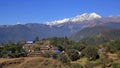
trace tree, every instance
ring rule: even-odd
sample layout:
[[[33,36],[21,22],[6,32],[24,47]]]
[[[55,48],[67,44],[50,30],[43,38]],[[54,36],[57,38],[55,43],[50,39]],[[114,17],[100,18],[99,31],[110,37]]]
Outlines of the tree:
[[[63,51],[64,49],[62,45],[60,45],[56,48],[58,48],[58,50]]]
[[[85,45],[81,43],[78,43],[74,45],[73,48],[79,51],[82,51],[86,46]]]
[[[0,57],[2,57],[3,46],[0,45]]]
[[[39,37],[37,35],[34,39],[34,43],[35,42],[39,41]]]
[[[89,59],[87,60],[96,60],[98,57],[99,59],[98,50],[96,47],[92,46],[87,46],[89,47],[86,47],[84,51],[83,50],[83,54]]]
[[[18,45],[22,45],[26,44],[26,41],[24,40],[20,40],[18,43]]]
[[[60,50],[63,51],[63,50],[66,51],[70,49],[74,49],[81,50],[85,47],[80,44],[76,42],[70,40],[66,37],[59,38],[55,37],[53,38],[50,39],[50,44],[56,47]],[[79,47],[79,45],[80,45],[80,46]]]
[[[3,48],[2,52],[1,50],[2,57],[13,57],[11,58],[18,57],[24,57],[28,55],[26,54],[25,49],[24,51],[21,45],[18,45],[11,42],[6,43],[2,44]]]
[[[78,51],[74,49],[69,49],[71,50],[67,51],[67,53],[69,57],[72,61],[75,61],[79,59],[80,57],[79,51]]]

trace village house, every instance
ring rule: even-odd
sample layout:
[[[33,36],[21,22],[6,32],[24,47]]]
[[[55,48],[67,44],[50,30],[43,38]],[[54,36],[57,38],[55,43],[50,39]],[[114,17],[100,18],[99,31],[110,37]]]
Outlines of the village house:
[[[44,41],[44,44],[46,45],[41,45],[34,43],[25,43],[27,44],[23,45],[23,49],[25,49],[25,50],[28,54],[28,56],[40,56],[41,54],[46,52],[51,53],[55,53],[55,50],[58,48],[51,46],[53,45],[49,45],[49,41]],[[37,47],[37,51],[36,49]]]
[[[23,50],[24,48],[26,52],[34,52],[34,44],[28,43],[24,45],[23,46]]]
[[[43,52],[50,51],[48,52],[53,52],[58,48],[56,48],[52,46],[40,46],[40,51]]]

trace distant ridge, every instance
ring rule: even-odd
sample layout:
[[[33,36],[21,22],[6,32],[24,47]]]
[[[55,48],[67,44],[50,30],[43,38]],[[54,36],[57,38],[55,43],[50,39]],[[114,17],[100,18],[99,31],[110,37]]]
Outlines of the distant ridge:
[[[11,42],[16,42],[20,40],[33,40],[35,36],[37,36],[41,39],[43,38],[58,37],[63,37],[67,36],[68,37],[74,34],[79,31],[80,31],[85,28],[90,27],[94,27],[99,25],[100,26],[105,25],[107,27],[111,26],[109,27],[114,28],[120,28],[120,18],[119,16],[109,17],[102,17],[99,15],[95,13],[84,13],[84,14],[76,16],[77,17],[69,18],[69,21],[65,21],[67,20],[66,18],[64,21],[60,21],[63,23],[59,23],[55,25],[42,24],[34,23],[23,24],[9,25],[1,25],[0,28],[0,43],[4,42],[13,41]],[[55,21],[54,23],[56,23]]]

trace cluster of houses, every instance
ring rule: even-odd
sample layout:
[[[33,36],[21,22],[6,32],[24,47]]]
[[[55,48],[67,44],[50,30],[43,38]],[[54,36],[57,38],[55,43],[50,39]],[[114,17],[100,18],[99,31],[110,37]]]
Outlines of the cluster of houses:
[[[49,40],[45,40],[43,41],[35,42],[35,43],[32,41],[27,41],[26,44],[23,45],[23,49],[25,49],[28,54],[28,56],[39,56],[44,53],[46,52],[50,54],[51,53],[58,53],[62,52],[58,49],[56,48],[58,47],[55,47],[51,45],[50,46],[50,41]],[[106,49],[104,48],[100,48],[98,51],[99,54],[103,53],[101,54],[106,53]],[[42,44],[39,43],[42,42]]]
[[[34,43],[31,41],[25,42],[27,43],[23,45],[23,49],[25,49],[28,54],[28,56],[39,56],[44,53],[46,52],[51,53],[59,53],[61,51],[59,50],[55,47],[49,44],[51,43],[47,40],[46,40],[41,42],[44,44],[40,45],[39,43]]]

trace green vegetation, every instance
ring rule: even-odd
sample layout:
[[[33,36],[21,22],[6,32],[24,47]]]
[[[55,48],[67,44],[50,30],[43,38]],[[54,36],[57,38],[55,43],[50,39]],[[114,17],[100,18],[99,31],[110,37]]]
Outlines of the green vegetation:
[[[21,45],[15,44],[11,42],[7,42],[9,43],[5,43],[0,46],[0,57],[8,57],[12,58],[19,57],[23,57],[27,56],[26,52],[25,51],[22,47]]]
[[[83,52],[84,54],[88,59],[89,60],[95,60],[99,58],[98,51],[99,50],[95,47],[93,46],[89,46],[85,48]]]
[[[56,48],[62,52],[58,54],[53,52],[49,52],[49,49],[48,51],[44,51],[40,53],[40,56],[47,58],[51,58],[56,60],[62,63],[65,67],[66,68],[94,68],[92,67],[97,68],[97,67],[100,68],[119,68],[120,66],[120,40],[114,40],[95,46],[97,45],[86,45],[86,43],[84,41],[80,42],[75,42],[70,40],[66,37],[60,38],[54,37],[56,38],[50,38],[37,41],[36,39],[37,43],[33,43],[35,46],[35,44],[38,45],[33,47],[34,51],[38,52],[41,49],[38,47],[43,46],[49,46],[49,45]],[[21,41],[17,44],[11,43],[12,42],[1,44],[0,49],[0,57],[6,57],[4,58],[8,57],[12,58],[19,57],[23,57],[27,56],[27,54],[23,48],[22,45],[26,44],[26,42],[25,41]],[[39,42],[41,43],[38,43]]]
[[[117,41],[112,41],[110,42],[109,51],[113,53],[116,52],[120,51],[120,40],[115,40]]]
[[[69,49],[71,50],[67,51],[67,53],[69,57],[72,61],[75,61],[81,58],[80,57],[79,51],[78,51],[74,49]]]
[[[120,46],[120,40],[117,40],[106,42],[105,43],[96,45],[95,43],[95,45],[91,45],[91,43],[88,47],[88,43],[86,46],[86,43],[84,41],[80,42],[75,42],[70,40],[66,38],[51,38],[53,39],[49,39],[52,43],[50,44],[59,48],[57,49],[61,49],[59,50],[64,51],[65,55],[67,55],[70,60],[71,68],[73,67],[74,68],[80,67],[80,68],[84,67],[82,68],[91,68],[96,67],[94,68],[101,67],[99,68],[106,67],[104,68],[108,67],[119,66],[118,61],[115,65],[114,63],[116,58],[117,59],[120,60],[119,58]],[[62,63],[68,63],[65,61],[63,61],[63,58],[62,59]],[[63,57],[65,58],[65,56],[62,56],[61,57]],[[58,54],[59,58],[60,58],[60,56]],[[57,57],[56,59],[58,59]],[[61,61],[60,59],[59,61]]]
[[[58,60],[64,64],[69,64],[70,62],[70,60],[67,54],[63,53],[62,53],[58,56]]]
[[[120,68],[120,63],[113,63],[112,66],[112,68]]]

